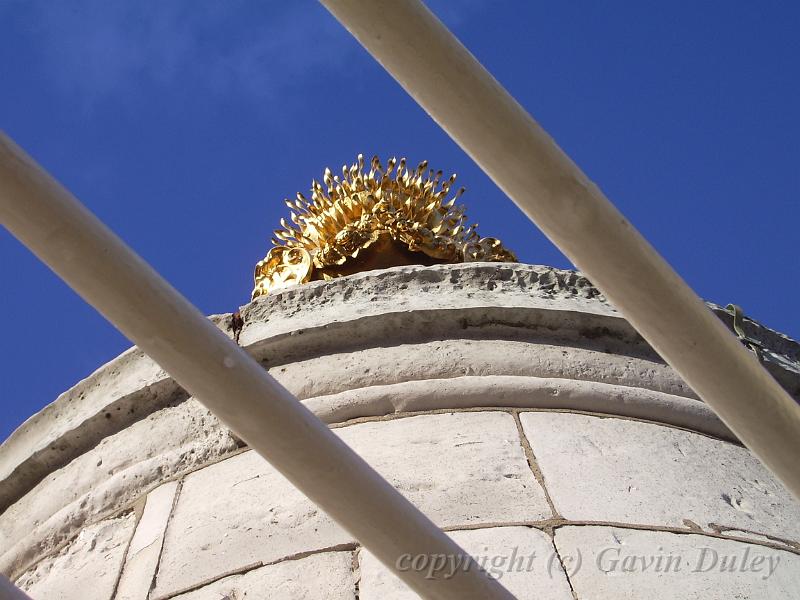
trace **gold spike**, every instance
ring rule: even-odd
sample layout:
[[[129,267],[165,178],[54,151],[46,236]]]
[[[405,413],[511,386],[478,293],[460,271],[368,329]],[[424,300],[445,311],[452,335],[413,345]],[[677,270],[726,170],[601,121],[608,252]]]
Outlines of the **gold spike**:
[[[329,168],[326,168],[323,176],[323,180],[329,191],[333,187],[333,183],[332,173]]]
[[[442,182],[443,172],[429,169],[427,161],[423,161],[413,170],[409,169],[405,158],[389,158],[385,172],[377,155],[370,162],[370,172],[364,173],[364,155],[359,155],[357,161],[350,166],[343,165],[341,178],[325,168],[322,182],[312,180],[310,200],[298,192],[295,200],[283,201],[289,209],[289,223],[285,218],[280,220],[283,229],[276,230],[271,240],[274,247],[303,250],[309,270],[301,281],[335,276],[325,271],[332,265],[341,265],[367,251],[371,243],[387,232],[395,242],[424,253],[436,260],[455,262],[463,260],[513,260],[513,255],[494,238],[479,238],[476,224],[468,225],[463,206],[455,203],[465,191],[462,187],[448,200],[456,175]],[[287,251],[270,254],[257,268],[255,296],[268,293],[273,281],[284,281],[281,269],[291,267],[280,262],[282,257],[298,256]]]

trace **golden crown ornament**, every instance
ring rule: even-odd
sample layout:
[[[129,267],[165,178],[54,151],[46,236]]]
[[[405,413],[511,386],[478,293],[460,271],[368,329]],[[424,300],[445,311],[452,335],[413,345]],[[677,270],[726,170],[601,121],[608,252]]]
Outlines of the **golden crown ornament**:
[[[285,200],[291,210],[290,223],[281,218],[281,229],[275,230],[271,250],[255,267],[253,299],[287,287],[315,280],[326,280],[363,271],[407,264],[430,264],[470,262],[516,262],[516,256],[496,238],[481,238],[476,231],[477,224],[467,226],[464,206],[455,204],[465,189],[460,189],[448,200],[456,175],[443,181],[441,171],[427,170],[427,161],[421,162],[415,170],[406,167],[406,158],[389,160],[385,170],[377,157],[372,158],[369,172],[365,173],[364,157],[360,154],[355,164],[343,167],[341,178],[326,168],[323,178],[324,186],[313,180],[310,200],[298,193],[295,200]]]

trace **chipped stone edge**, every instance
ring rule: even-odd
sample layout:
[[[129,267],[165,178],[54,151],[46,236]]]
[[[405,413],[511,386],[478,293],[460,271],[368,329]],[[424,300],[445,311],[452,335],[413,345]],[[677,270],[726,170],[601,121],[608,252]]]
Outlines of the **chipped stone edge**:
[[[327,282],[314,282],[259,299],[242,308],[246,326],[262,329],[247,349],[260,361],[280,356],[285,362],[298,352],[308,354],[342,339],[340,329],[358,329],[360,333],[349,338],[361,347],[383,340],[385,334],[375,322],[417,319],[427,333],[432,321],[439,324],[441,332],[475,329],[482,335],[497,335],[499,330],[513,338],[513,331],[537,331],[537,335],[567,337],[576,343],[589,332],[620,344],[621,352],[655,356],[651,349],[580,273],[540,266],[511,263],[469,263],[460,265],[408,266],[361,273]],[[135,347],[103,366],[22,425],[0,447],[0,512],[13,503],[54,469],[64,465],[102,440],[157,410],[188,398],[181,388]],[[148,373],[158,373],[142,387],[100,402],[89,391],[100,380],[128,367],[131,361],[140,362]],[[403,290],[403,296],[414,298],[419,290],[428,300],[437,297],[457,298],[456,307],[428,310],[412,304],[408,311],[392,313],[389,304],[370,306],[376,286],[384,290],[388,287]],[[334,304],[366,305],[367,313],[355,311],[353,318],[331,321],[329,313],[317,327],[303,327],[307,318],[292,318],[299,307],[320,298]],[[800,344],[746,318],[745,324],[748,334],[776,347],[784,356],[783,366],[795,364],[800,354]],[[765,366],[784,384],[800,390],[798,374],[769,362]],[[220,329],[229,330],[231,314],[210,316]],[[730,326],[730,314],[713,304],[711,308]],[[558,299],[570,300],[570,307],[551,308]],[[490,292],[485,299],[472,300],[473,293],[484,293]],[[410,336],[420,339],[419,329]],[[274,325],[264,327],[270,319]]]
[[[636,344],[635,334],[626,322],[618,317],[593,315],[589,313],[545,308],[483,306],[397,313],[387,312],[266,337],[246,348],[258,361],[272,363],[280,356],[280,364],[342,350],[342,339],[348,339],[352,351],[383,344],[389,331],[397,331],[395,325],[400,320],[406,325],[400,338],[421,341],[436,335],[462,338],[471,328],[478,337],[493,336],[535,335],[563,340],[571,334],[576,344],[580,343],[580,333],[595,330],[594,342],[601,336],[621,351],[627,345],[629,352],[638,349],[646,356],[651,353],[643,342]],[[0,512],[15,501],[53,470],[66,464],[107,437],[162,408],[186,400],[189,396],[170,378],[162,373],[161,379],[147,380],[141,388],[98,404],[95,398],[81,399],[78,390],[99,379],[112,376],[119,368],[119,361],[129,354],[140,353],[132,348],[122,356],[110,362],[27,421],[0,446]],[[69,406],[74,415],[67,423],[61,422],[59,409],[63,405]],[[150,361],[142,355],[141,361]],[[347,330],[347,338],[341,336]]]
[[[0,445],[0,513],[37,484],[52,471],[65,465],[98,444],[101,440],[122,430],[162,408],[185,401],[190,396],[157,365],[137,348],[133,346],[60,395],[56,400],[28,419]],[[111,379],[119,372],[142,369],[134,384],[120,386],[118,393],[109,398],[108,390],[103,387],[103,381]],[[230,315],[213,315],[208,318],[224,331]]]

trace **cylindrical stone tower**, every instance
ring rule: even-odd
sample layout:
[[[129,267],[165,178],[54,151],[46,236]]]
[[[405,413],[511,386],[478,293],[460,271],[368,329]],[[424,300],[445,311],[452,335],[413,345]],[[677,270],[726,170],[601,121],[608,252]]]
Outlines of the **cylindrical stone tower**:
[[[586,280],[578,273],[515,263],[468,263],[428,266],[401,266],[273,291],[241,309],[242,328],[231,335],[385,477],[468,550],[519,598],[563,600],[674,599],[793,599],[800,589],[800,506]],[[19,428],[0,448],[0,570],[37,600],[308,598],[373,600],[414,597],[347,534],[134,348],[93,373]],[[796,397],[800,396],[800,345],[779,334],[745,319],[746,335],[761,342],[764,365]],[[401,556],[400,568],[450,569],[452,564]],[[231,314],[212,317],[224,329],[231,327]],[[716,308],[729,325],[732,317]]]

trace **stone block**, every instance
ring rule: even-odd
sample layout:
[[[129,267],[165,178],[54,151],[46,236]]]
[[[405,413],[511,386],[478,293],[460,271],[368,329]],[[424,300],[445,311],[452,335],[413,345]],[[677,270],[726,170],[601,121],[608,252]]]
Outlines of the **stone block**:
[[[178,482],[170,482],[155,489],[148,495],[142,516],[138,523],[126,556],[126,560],[115,598],[117,600],[147,600],[155,575],[162,547],[164,535],[178,488]]]
[[[488,572],[497,579],[519,600],[573,600],[570,588],[549,536],[543,532],[530,527],[496,527],[473,530],[452,531],[449,535]],[[419,597],[366,550],[362,549],[359,554],[361,600],[409,600]],[[431,559],[423,567],[423,559],[416,564],[428,575],[442,563],[435,564]],[[453,565],[459,564],[461,557],[455,557],[454,561],[441,569],[445,576],[453,572]],[[414,564],[412,557],[398,565],[404,569]]]
[[[567,526],[556,530],[555,543],[568,568],[570,579],[578,598],[596,600],[642,599],[681,600],[692,598],[707,600],[793,600],[800,589],[800,555],[759,545],[698,535],[594,526]]]
[[[542,491],[527,465],[512,416],[497,412],[472,412],[468,413],[426,415],[352,425],[334,430],[359,454],[438,524],[449,527],[461,524],[510,522],[551,516]],[[300,553],[329,548],[355,541],[254,452],[246,452],[186,476],[167,534],[156,586],[157,595],[179,592],[211,578],[222,576],[250,565],[267,563]]]
[[[369,422],[336,430],[348,444],[380,473],[440,526],[447,527],[478,523],[498,523],[544,519],[552,516],[541,488],[533,476],[524,454],[513,417],[505,412],[467,412],[416,416],[388,421]]]
[[[190,474],[185,479],[167,531],[154,593],[158,596],[174,594],[245,568],[276,561],[306,551],[332,547],[351,541],[349,536],[255,452],[249,451]]]
[[[706,530],[721,526],[800,541],[800,505],[753,455],[743,447],[679,429],[641,422],[564,413],[531,412],[521,414],[521,421],[557,511],[570,520],[648,524],[686,528],[688,520]]]
[[[176,406],[163,409],[109,437],[62,468],[54,471],[31,491],[0,515],[0,571],[16,575],[37,559],[76,534],[88,519],[95,519],[130,506],[149,490],[165,480],[237,449],[237,443],[233,437],[206,408],[193,398]]]
[[[134,531],[135,515],[130,513],[121,517],[100,522],[86,528],[71,542],[55,555],[44,559],[17,580],[15,584],[35,599],[50,600],[110,600],[113,595],[128,544]]]
[[[331,552],[316,554],[296,560],[289,560],[255,569],[241,575],[230,576],[188,593],[177,596],[174,600],[307,600],[356,600],[354,575],[352,568],[352,552]]]

